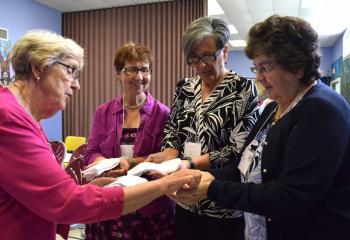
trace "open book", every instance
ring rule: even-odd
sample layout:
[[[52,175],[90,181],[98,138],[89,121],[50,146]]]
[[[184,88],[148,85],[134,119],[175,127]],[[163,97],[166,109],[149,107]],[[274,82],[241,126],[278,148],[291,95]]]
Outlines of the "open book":
[[[117,178],[117,180],[105,186],[106,187],[111,187],[118,186],[125,187],[132,186],[138,184],[147,182],[148,180],[144,178],[137,176],[129,175],[125,175],[127,176],[122,176]]]
[[[159,163],[147,162],[143,162],[137,165],[133,168],[127,172],[127,175],[141,176],[142,174],[150,171],[154,171],[162,174],[165,175],[170,173],[176,171],[181,168],[182,164],[182,162],[180,158],[176,158],[176,159],[169,160],[158,164]]]
[[[112,169],[119,165],[120,161],[120,158],[109,158],[101,161],[97,164],[89,168],[82,171],[83,177],[89,180],[93,179],[96,176],[98,176],[104,172]]]

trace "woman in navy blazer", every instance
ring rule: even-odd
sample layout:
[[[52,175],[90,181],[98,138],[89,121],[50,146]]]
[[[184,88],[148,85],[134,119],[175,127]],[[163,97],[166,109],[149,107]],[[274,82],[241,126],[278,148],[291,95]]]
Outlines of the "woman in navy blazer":
[[[349,239],[350,214],[350,107],[344,98],[319,81],[320,56],[318,52],[318,36],[307,21],[294,17],[280,17],[275,15],[252,27],[248,36],[248,42],[245,52],[254,64],[252,71],[256,73],[256,79],[265,87],[268,97],[275,101],[268,105],[249,135],[239,163],[234,166],[230,165],[223,169],[211,170],[211,173],[204,173],[199,188],[189,192],[177,193],[176,201],[190,203],[207,197],[226,207],[245,211],[246,230],[245,235],[247,239],[279,239],[318,239]],[[238,173],[241,177],[242,183],[231,181]]]

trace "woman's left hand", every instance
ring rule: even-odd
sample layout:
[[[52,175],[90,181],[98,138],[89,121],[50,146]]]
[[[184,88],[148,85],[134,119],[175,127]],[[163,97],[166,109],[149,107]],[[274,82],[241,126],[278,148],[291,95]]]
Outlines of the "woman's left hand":
[[[202,173],[202,177],[200,182],[198,186],[197,187],[187,188],[183,188],[172,194],[168,194],[167,196],[173,200],[178,203],[185,204],[189,205],[200,201],[206,199],[207,197],[208,188],[210,184],[215,178],[208,172],[200,172]]]

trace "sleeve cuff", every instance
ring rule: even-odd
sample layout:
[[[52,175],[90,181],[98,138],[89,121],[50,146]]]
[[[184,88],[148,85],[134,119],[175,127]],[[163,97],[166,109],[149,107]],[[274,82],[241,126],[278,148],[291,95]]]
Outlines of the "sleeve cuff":
[[[217,201],[219,197],[219,194],[221,186],[221,182],[216,180],[213,180],[210,184],[208,188],[208,194],[207,192],[208,198],[208,199],[212,200]]]
[[[103,188],[102,193],[102,203],[101,220],[119,218],[117,217],[121,216],[124,205],[124,192],[122,187],[109,187],[107,188]]]

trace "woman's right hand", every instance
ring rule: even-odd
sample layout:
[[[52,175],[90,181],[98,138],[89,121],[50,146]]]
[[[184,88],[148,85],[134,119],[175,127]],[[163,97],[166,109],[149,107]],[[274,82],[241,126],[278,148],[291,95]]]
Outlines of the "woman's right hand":
[[[96,178],[90,181],[89,184],[92,184],[102,187],[111,183],[115,181],[116,179],[117,178],[103,177],[98,177],[100,178]]]
[[[182,169],[178,171],[165,176],[155,181],[160,181],[161,183],[161,188],[163,192],[163,194],[172,194],[182,189],[196,189],[201,181],[202,173],[201,171],[197,170]]]
[[[125,175],[130,168],[130,164],[128,160],[124,158],[123,157],[120,161],[119,165],[115,168],[109,171],[102,174],[103,177],[119,177]]]
[[[164,150],[164,151],[152,154],[151,154],[147,157],[145,161],[147,162],[162,163],[162,162],[176,158],[179,154],[178,150],[170,148],[168,148]]]

